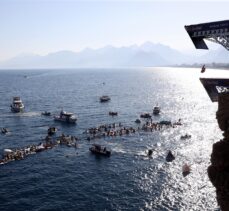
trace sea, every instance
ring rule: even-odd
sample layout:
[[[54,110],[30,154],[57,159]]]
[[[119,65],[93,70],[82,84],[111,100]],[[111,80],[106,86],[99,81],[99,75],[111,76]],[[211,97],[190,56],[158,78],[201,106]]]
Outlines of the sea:
[[[19,149],[32,144],[38,144],[43,141],[47,134],[47,130],[51,125],[58,129],[56,136],[63,134],[79,137],[78,148],[59,145],[49,150],[31,155],[22,160],[0,165],[0,211],[19,211],[32,210],[36,211],[51,210],[58,211],[79,210],[83,211],[122,210],[140,211],[147,210],[218,210],[215,189],[210,182],[207,174],[212,148],[212,144],[222,139],[222,132],[218,127],[216,117],[217,103],[212,103],[198,77],[224,77],[229,76],[229,70],[207,69],[205,74],[201,74],[199,68],[96,68],[86,69],[14,70],[0,70],[0,127],[6,127],[11,131],[7,134],[0,134],[0,157],[5,149]],[[151,132],[141,130],[133,134],[114,137],[108,137],[87,141],[85,131],[89,128],[96,127],[103,124],[120,123],[126,127],[139,127],[134,121],[139,118],[141,113],[148,112],[152,113],[152,108],[157,105],[162,109],[160,115],[152,117],[152,121],[157,122],[165,120],[175,122],[181,119],[182,125]],[[77,124],[70,125],[54,121],[53,116],[42,116],[41,112],[48,111],[57,116],[62,109],[77,115]],[[100,157],[90,153],[89,148],[94,143],[101,144],[111,150],[111,157]],[[24,113],[11,113],[10,108],[13,96],[20,96],[25,106]],[[185,177],[182,174],[182,167],[185,163],[191,166],[191,173]],[[172,163],[164,161],[169,149],[176,157]],[[108,103],[100,103],[99,98],[103,95],[109,95],[111,99]],[[109,111],[117,111],[119,115],[113,117],[108,115]],[[148,149],[153,149],[153,155],[148,158],[147,153]],[[186,134],[192,135],[190,139],[179,138]]]

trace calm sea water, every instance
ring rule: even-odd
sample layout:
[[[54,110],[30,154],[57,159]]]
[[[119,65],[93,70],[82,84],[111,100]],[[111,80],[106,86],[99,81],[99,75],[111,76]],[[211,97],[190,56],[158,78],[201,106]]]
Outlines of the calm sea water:
[[[209,181],[206,170],[210,163],[211,145],[222,137],[215,118],[217,104],[211,102],[199,81],[200,69],[171,68],[141,68],[137,69],[94,69],[60,70],[0,71],[0,127],[8,127],[12,132],[7,135],[0,135],[0,153],[6,148],[15,148],[39,143],[45,137],[49,126],[54,126],[58,128],[58,134],[64,133],[77,136],[81,138],[78,149],[61,146],[30,156],[23,160],[13,162],[0,166],[0,210],[135,210],[214,210],[218,208],[215,198],[215,190]],[[105,145],[113,151],[110,158],[96,157],[89,153],[88,149],[93,142],[85,141],[83,132],[85,129],[107,123],[120,122],[124,125],[137,127],[134,122],[142,112],[152,112],[152,108],[157,104],[161,106],[162,112],[160,116],[154,117],[154,121],[166,120],[177,121],[180,117],[184,123],[181,127],[167,129],[160,132],[142,132],[121,137],[101,139],[94,142]],[[61,124],[53,121],[52,117],[41,116],[41,112],[47,110],[57,115],[61,109],[78,114],[78,124],[73,126]],[[14,114],[10,112],[10,105],[13,96],[21,96],[25,106],[25,112],[21,114]],[[165,157],[168,150],[172,150],[177,157],[172,163],[165,163]],[[184,163],[190,164],[193,172],[184,178],[181,170]],[[207,70],[206,74],[211,76],[228,75],[227,71],[213,70]],[[100,95],[108,95],[112,98],[109,103],[100,104],[99,99]],[[146,157],[146,150],[154,147],[155,151],[152,158]],[[186,133],[192,134],[191,139],[181,140],[180,136]],[[118,111],[118,117],[108,116],[108,111]]]

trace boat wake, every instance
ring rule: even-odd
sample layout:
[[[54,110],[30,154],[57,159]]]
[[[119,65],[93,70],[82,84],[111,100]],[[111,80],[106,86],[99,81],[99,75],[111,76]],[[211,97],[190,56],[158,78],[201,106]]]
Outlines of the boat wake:
[[[39,112],[23,112],[25,113],[16,114],[16,115],[24,117],[32,117],[39,116],[42,114]]]

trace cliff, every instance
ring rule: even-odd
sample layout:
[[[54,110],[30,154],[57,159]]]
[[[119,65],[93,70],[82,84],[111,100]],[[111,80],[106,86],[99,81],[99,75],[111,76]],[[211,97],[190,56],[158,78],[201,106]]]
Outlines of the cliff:
[[[229,93],[227,92],[228,93],[223,93],[219,94],[218,101],[218,110],[216,114],[216,116],[218,123],[220,129],[224,132],[223,134],[224,138],[218,142],[214,144],[213,145],[213,149],[211,157],[211,164],[208,168],[208,175],[214,187],[215,185],[218,204],[219,204],[222,211],[228,211],[229,209]]]

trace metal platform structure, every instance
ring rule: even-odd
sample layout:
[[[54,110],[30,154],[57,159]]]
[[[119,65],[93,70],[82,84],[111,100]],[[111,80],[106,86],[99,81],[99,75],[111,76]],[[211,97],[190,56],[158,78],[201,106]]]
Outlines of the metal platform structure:
[[[202,84],[207,92],[212,102],[217,102],[218,100],[218,94],[221,93],[225,92],[229,92],[229,79],[219,78],[200,78],[200,80]]]
[[[198,24],[185,26],[185,28],[191,39],[197,50],[198,49],[208,49],[208,48],[204,40],[208,40],[217,43],[221,45],[226,49],[229,50],[229,20],[223,20],[225,21],[211,22]],[[221,78],[200,78],[200,80],[208,94],[213,103],[218,101],[218,94],[224,92],[229,92],[229,79]]]
[[[207,40],[217,43],[221,45],[228,50],[229,50],[229,20],[226,20],[222,21],[205,23],[198,24],[185,26],[185,28],[191,39],[193,43],[197,49],[209,49],[204,41],[204,39]]]

